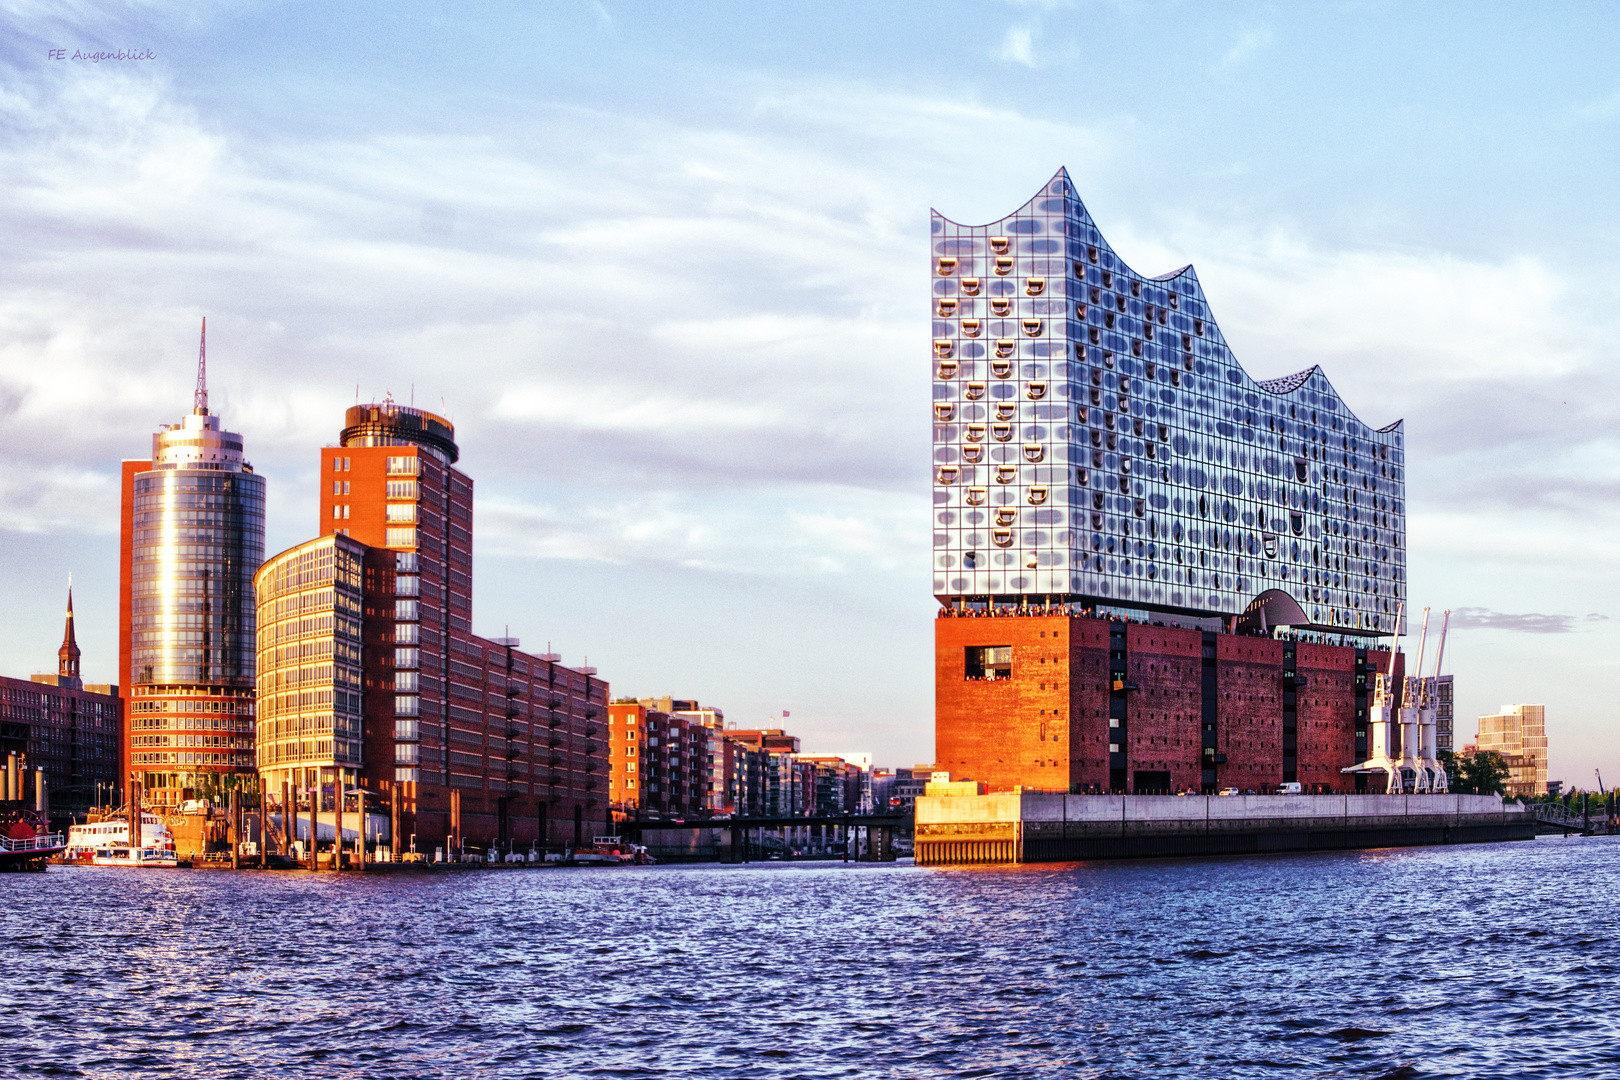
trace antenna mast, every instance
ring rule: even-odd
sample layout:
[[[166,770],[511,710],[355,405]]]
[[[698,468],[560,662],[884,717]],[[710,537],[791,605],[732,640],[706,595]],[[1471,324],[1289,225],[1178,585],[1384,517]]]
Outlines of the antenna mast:
[[[202,416],[208,415],[208,398],[206,382],[206,317],[203,316],[200,342],[197,381],[194,399],[194,414]]]

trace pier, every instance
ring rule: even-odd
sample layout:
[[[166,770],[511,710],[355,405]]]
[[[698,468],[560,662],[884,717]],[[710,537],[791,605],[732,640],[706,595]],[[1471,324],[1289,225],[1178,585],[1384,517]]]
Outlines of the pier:
[[[1539,819],[1523,805],[1504,802],[1499,796],[1457,795],[1392,795],[1138,796],[1016,792],[1011,794],[927,796],[916,799],[916,860],[918,865],[1008,864],[1103,859],[1318,851],[1534,839]]]

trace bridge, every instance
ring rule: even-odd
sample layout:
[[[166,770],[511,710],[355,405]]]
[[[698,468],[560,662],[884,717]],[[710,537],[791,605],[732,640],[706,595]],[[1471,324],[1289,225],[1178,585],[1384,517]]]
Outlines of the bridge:
[[[1528,804],[1539,825],[1549,832],[1555,830],[1567,835],[1576,834],[1585,835],[1608,834],[1613,830],[1602,802],[1595,807],[1585,803],[1580,811],[1556,802]],[[1596,816],[1591,812],[1596,809]]]
[[[842,830],[844,841],[853,836],[859,841],[864,833],[867,851],[857,857],[864,861],[893,861],[895,857],[893,839],[896,829],[910,829],[913,818],[908,814],[847,814],[820,816],[765,816],[672,820],[636,820],[617,823],[620,835],[635,842],[645,842],[642,838],[644,831],[694,829],[729,830],[731,861],[746,861],[764,858],[766,853],[765,834],[772,830],[799,828],[821,829],[822,838],[826,837],[828,828]]]

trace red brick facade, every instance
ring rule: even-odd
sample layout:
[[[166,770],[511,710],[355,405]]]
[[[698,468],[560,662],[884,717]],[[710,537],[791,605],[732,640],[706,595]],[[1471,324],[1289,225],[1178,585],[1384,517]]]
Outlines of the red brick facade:
[[[977,617],[936,619],[936,768],[986,784],[989,790],[1089,791],[1272,790],[1286,779],[1334,791],[1355,792],[1356,778],[1339,772],[1362,759],[1357,741],[1357,649],[1066,615]],[[973,657],[982,649],[1010,648],[1010,669],[981,674]],[[1389,653],[1369,650],[1362,663],[1368,684]],[[1213,699],[1205,710],[1205,673],[1212,678]],[[1293,651],[1294,679],[1285,678],[1288,649]]]

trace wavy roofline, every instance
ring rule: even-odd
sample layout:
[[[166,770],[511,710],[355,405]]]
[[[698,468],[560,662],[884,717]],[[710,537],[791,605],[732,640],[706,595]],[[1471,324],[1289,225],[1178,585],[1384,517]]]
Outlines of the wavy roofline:
[[[1062,166],[1023,204],[1011,212],[979,225],[966,224],[949,217],[932,207],[931,216],[958,228],[985,229],[1031,210],[1038,199],[1053,197],[1051,187],[1061,179],[1066,193],[1078,207],[1081,216],[1097,234],[1099,246],[1110,254],[1123,272],[1144,282],[1165,283],[1185,278],[1191,283],[1194,298],[1209,309],[1208,325],[1214,332],[1214,337],[1230,354],[1239,371],[1257,389],[1278,397],[1286,397],[1301,390],[1314,378],[1318,377],[1351,420],[1377,434],[1393,434],[1403,431],[1404,418],[1376,428],[1359,417],[1317,364],[1295,374],[1264,380],[1257,379],[1246,367],[1221,332],[1211,304],[1191,262],[1171,272],[1155,276],[1143,274],[1126,262],[1107,239],[1076,190],[1066,168]],[[1294,382],[1287,390],[1276,390],[1267,384]]]

